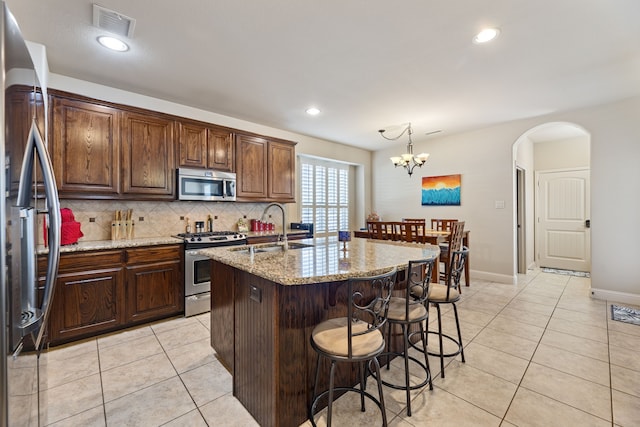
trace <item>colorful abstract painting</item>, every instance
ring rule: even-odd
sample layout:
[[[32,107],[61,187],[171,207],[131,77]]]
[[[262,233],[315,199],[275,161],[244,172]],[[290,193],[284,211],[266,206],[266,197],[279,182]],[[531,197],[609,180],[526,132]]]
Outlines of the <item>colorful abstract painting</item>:
[[[436,176],[422,178],[422,206],[460,206],[461,182],[461,174],[454,175]]]

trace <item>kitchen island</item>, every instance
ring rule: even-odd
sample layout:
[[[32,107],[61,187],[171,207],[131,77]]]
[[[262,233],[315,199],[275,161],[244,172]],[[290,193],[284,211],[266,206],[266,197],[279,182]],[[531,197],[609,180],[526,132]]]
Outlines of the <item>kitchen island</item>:
[[[343,250],[343,243],[336,240],[316,238],[289,242],[290,248],[286,251],[272,244],[253,246],[254,250],[245,247],[203,249],[199,252],[212,258],[211,303],[211,343],[221,361],[233,375],[233,393],[262,426],[300,426],[308,417],[307,410],[313,391],[316,354],[310,346],[309,337],[314,326],[327,319],[346,315],[346,281],[351,277],[377,275],[398,266],[401,278],[409,260],[438,257],[440,249],[436,246],[364,239],[355,239],[347,244],[347,251]],[[357,381],[354,367],[343,364],[336,371],[336,384],[352,384]],[[325,389],[327,384],[321,383],[319,389]],[[323,375],[321,381],[329,376]]]

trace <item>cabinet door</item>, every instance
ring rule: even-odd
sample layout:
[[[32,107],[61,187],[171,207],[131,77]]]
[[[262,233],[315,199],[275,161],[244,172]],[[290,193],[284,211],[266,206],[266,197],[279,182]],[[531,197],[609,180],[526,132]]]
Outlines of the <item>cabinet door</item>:
[[[178,149],[178,167],[207,168],[207,128],[200,125],[182,122],[180,125],[180,131]]]
[[[151,247],[143,249],[136,249],[126,250],[127,268],[126,276],[127,298],[127,321],[132,322],[145,321],[182,313],[184,309],[184,279],[181,266],[181,246],[177,245],[169,247]]]
[[[63,273],[58,276],[50,320],[49,336],[52,343],[63,342],[95,334],[115,328],[123,324],[123,294],[122,290],[123,270],[122,266],[104,269],[72,273]]]
[[[268,177],[267,172],[267,140],[262,138],[244,135],[237,135],[236,147],[237,199],[255,200],[266,200],[268,191],[267,182]]]
[[[208,131],[208,162],[207,167],[213,169],[223,171],[234,172],[234,151],[233,134],[230,132],[223,129],[209,128]]]
[[[291,202],[295,201],[295,145],[283,142],[269,141],[269,148],[268,162],[269,166],[269,180],[268,197],[273,200],[285,202],[289,201]]]
[[[53,97],[53,138],[52,147],[54,172],[61,197],[67,195],[82,196],[94,198],[116,198],[119,192],[119,172],[118,152],[119,148],[118,111],[112,108],[78,100]]]
[[[58,344],[94,335],[124,326],[124,269],[122,263],[122,250],[82,253],[62,254],[60,258],[60,266],[48,324],[48,339],[51,344]],[[41,303],[47,263],[47,256],[38,256],[38,302]]]
[[[174,199],[174,147],[173,142],[174,136],[174,121],[160,116],[144,115],[131,112],[123,112],[122,142],[123,156],[123,194],[131,196],[137,199]]]
[[[8,168],[9,172],[8,178],[11,182],[7,185],[11,192],[17,191],[19,183],[22,163],[24,152],[32,121],[31,118],[35,114],[41,136],[45,138],[44,119],[44,105],[42,93],[34,93],[32,87],[20,86],[13,86],[7,90],[5,99],[6,107],[5,121],[6,135],[5,148],[7,163],[6,167]],[[38,164],[38,182],[42,182]]]

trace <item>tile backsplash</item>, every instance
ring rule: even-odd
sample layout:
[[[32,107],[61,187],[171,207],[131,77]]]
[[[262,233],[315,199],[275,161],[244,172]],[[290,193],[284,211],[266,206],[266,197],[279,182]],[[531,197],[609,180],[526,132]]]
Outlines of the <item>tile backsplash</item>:
[[[128,209],[132,209],[132,218],[134,222],[134,237],[138,238],[167,236],[185,232],[187,217],[194,232],[195,229],[194,221],[206,221],[209,214],[213,218],[213,231],[237,231],[237,221],[245,216],[247,220],[254,218],[260,218],[267,203],[192,202],[96,201],[60,200],[60,208],[69,208],[73,211],[76,221],[81,222],[81,230],[84,235],[80,241],[111,240],[111,224],[114,219],[115,210],[119,210],[125,213]],[[280,214],[276,210],[268,212],[273,215],[271,220],[279,228],[281,221]]]

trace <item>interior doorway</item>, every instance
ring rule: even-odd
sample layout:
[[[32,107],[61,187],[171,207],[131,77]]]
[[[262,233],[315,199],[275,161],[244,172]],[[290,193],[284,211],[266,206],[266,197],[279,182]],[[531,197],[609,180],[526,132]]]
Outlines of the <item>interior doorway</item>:
[[[514,173],[513,178],[514,200],[513,225],[514,233],[513,237],[514,257],[513,261],[514,273],[525,274],[527,270],[540,265],[540,245],[548,243],[539,238],[540,230],[538,212],[538,183],[536,178],[539,171],[556,171],[581,169],[590,170],[590,134],[577,124],[564,122],[553,122],[537,126],[524,133],[513,145]],[[553,241],[552,244],[559,244],[578,253],[582,250],[590,256],[589,240],[582,241],[569,233],[557,232],[552,238],[567,237],[571,242],[564,242]],[[550,207],[555,211],[560,208],[555,204],[562,203],[565,195],[549,201],[545,209]],[[590,237],[590,230],[586,229],[586,238]],[[578,244],[581,248],[570,247]],[[588,227],[586,220],[583,227]]]
[[[526,253],[526,214],[526,171],[522,167],[516,166],[516,186],[517,190],[516,211],[516,222],[517,244],[517,261],[518,259],[517,270],[517,274],[526,274],[527,270]]]

